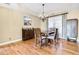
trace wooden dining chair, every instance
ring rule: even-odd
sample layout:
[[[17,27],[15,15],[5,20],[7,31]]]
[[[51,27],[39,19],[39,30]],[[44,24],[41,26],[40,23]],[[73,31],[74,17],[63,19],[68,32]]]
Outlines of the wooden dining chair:
[[[35,28],[34,31],[35,39],[36,47],[38,43],[40,46],[41,48],[43,43],[43,42],[45,39],[45,37],[41,35],[41,29],[39,28]]]

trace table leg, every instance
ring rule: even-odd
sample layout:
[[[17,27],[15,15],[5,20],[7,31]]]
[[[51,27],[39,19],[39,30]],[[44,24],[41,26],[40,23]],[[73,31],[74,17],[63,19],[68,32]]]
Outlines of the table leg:
[[[46,38],[46,46],[48,46],[48,38]]]

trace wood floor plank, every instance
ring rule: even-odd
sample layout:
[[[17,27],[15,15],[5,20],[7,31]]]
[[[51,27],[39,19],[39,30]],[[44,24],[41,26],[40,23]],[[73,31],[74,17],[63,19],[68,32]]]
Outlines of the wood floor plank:
[[[20,42],[13,43],[6,45],[0,46],[0,55],[79,55],[79,44],[72,42],[71,42],[64,40],[61,39],[58,43],[58,44],[55,45],[54,43],[52,46],[49,46],[45,47],[45,46],[42,48],[38,47],[40,46],[35,46],[34,39],[29,39],[31,40],[23,41],[18,41]]]

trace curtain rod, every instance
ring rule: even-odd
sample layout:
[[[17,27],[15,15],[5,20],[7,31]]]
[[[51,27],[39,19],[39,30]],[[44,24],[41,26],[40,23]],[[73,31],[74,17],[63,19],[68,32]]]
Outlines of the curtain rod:
[[[61,15],[69,14],[67,13],[68,12],[59,14],[46,17],[46,18],[53,17]]]

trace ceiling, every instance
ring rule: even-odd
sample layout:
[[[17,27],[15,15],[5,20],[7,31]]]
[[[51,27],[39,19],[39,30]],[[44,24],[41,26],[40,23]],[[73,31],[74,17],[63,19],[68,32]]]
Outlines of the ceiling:
[[[68,12],[72,10],[79,9],[79,3],[45,3],[45,14],[46,16],[55,14],[64,12]],[[26,3],[24,4],[25,3],[21,4],[23,6],[33,12],[36,16],[40,16],[42,13],[42,7],[43,9],[42,4],[43,3]]]
[[[75,9],[79,10],[79,3],[45,3],[45,15],[47,16],[56,14],[66,12],[68,12],[72,10],[77,10]],[[20,8],[33,15],[40,17],[42,14],[42,10],[43,6],[42,8],[42,3],[17,3],[17,4]]]

